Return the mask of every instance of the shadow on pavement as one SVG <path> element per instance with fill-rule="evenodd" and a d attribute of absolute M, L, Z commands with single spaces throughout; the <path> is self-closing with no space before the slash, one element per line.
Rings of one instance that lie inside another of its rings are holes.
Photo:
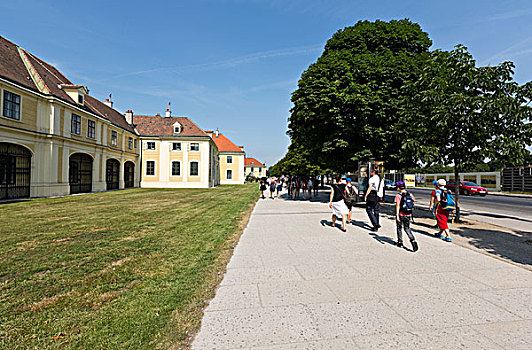
<path fill-rule="evenodd" d="M 462 217 L 466 218 L 471 215 L 482 216 L 499 219 L 508 219 L 526 222 L 532 222 L 532 220 L 510 216 L 508 215 L 504 215 L 489 213 L 479 213 L 474 212 L 470 213 L 461 213 Z"/>

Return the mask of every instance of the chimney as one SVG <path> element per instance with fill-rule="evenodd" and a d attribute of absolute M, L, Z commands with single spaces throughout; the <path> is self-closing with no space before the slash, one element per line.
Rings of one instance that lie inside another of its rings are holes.
<path fill-rule="evenodd" d="M 217 128 L 215 134 L 217 138 L 219 135 L 219 129 Z"/>
<path fill-rule="evenodd" d="M 168 106 L 168 107 L 166 111 L 165 115 L 167 118 L 171 117 L 171 112 L 170 107 L 171 103 L 169 101 Z"/>
<path fill-rule="evenodd" d="M 113 108 L 113 103 L 111 99 L 112 94 L 109 94 L 109 98 L 105 99 L 104 103 L 111 108 Z"/>
<path fill-rule="evenodd" d="M 243 151 L 244 147 L 245 146 L 238 146 L 240 149 L 241 150 Z"/>
<path fill-rule="evenodd" d="M 127 110 L 125 114 L 125 118 L 128 124 L 132 125 L 134 123 L 132 122 L 133 116 L 133 111 L 131 110 Z"/>

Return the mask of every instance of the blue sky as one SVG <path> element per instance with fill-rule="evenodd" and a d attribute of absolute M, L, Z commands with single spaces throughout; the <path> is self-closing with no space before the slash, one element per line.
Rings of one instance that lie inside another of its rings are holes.
<path fill-rule="evenodd" d="M 290 141 L 286 135 L 291 95 L 302 72 L 318 58 L 325 43 L 337 30 L 363 19 L 384 20 L 407 18 L 419 23 L 433 41 L 433 48 L 450 49 L 458 43 L 466 45 L 481 65 L 496 64 L 507 59 L 516 63 L 516 80 L 521 83 L 532 80 L 532 2 L 528 0 L 464 0 L 460 1 L 402 0 L 376 1 L 342 0 L 334 1 L 312 0 L 280 0 L 102 1 L 33 1 L 0 2 L 0 34 L 56 66 L 75 83 L 89 86 L 91 96 L 104 100 L 111 92 L 117 109 L 122 112 L 132 108 L 136 114 L 164 113 L 168 103 L 172 103 L 173 115 L 187 115 L 203 129 L 219 129 L 236 143 L 244 145 L 248 155 L 272 165 L 283 156 Z"/>

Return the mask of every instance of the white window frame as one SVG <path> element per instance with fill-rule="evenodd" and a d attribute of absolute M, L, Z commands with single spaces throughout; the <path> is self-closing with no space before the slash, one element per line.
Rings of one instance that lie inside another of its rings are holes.
<path fill-rule="evenodd" d="M 190 145 L 190 151 L 193 152 L 199 152 L 200 150 L 200 144 L 197 142 L 191 142 Z M 193 149 L 193 145 L 197 145 L 197 149 Z"/>
<path fill-rule="evenodd" d="M 154 160 L 146 160 L 145 165 L 145 172 L 144 170 L 145 176 L 154 177 L 156 176 L 156 161 Z M 148 167 L 148 162 L 153 162 L 153 175 L 151 175 L 147 173 Z"/>
<path fill-rule="evenodd" d="M 146 141 L 146 150 L 151 150 L 155 151 L 156 149 L 156 142 L 154 141 Z M 151 144 L 153 144 L 154 148 L 149 148 L 150 143 Z"/>
<path fill-rule="evenodd" d="M 233 173 L 232 169 L 227 169 L 226 172 L 226 179 L 229 180 L 233 180 L 233 176 L 232 172 Z"/>
<path fill-rule="evenodd" d="M 233 164 L 233 157 L 231 156 L 227 156 L 226 160 L 227 162 L 227 164 Z"/>
<path fill-rule="evenodd" d="M 22 95 L 16 93 L 6 89 L 2 89 L 1 91 L 0 89 L 0 106 L 1 108 L 0 115 L 10 120 L 21 121 L 22 115 Z M 19 97 L 19 102 L 18 106 L 19 106 L 18 114 L 18 118 L 14 118 L 4 115 L 4 111 L 5 95 L 6 92 L 10 93 Z"/>
<path fill-rule="evenodd" d="M 131 150 L 133 149 L 134 142 L 132 137 L 128 137 L 128 149 Z"/>
<path fill-rule="evenodd" d="M 111 130 L 111 146 L 117 146 L 118 144 L 118 132 L 114 130 Z M 112 136 L 116 136 L 115 138 Z"/>
<path fill-rule="evenodd" d="M 180 142 L 172 142 L 171 149 L 171 151 L 177 152 L 182 151 L 182 143 Z M 177 149 L 174 148 L 174 145 L 179 145 L 179 148 Z"/>
<path fill-rule="evenodd" d="M 170 176 L 175 177 L 181 177 L 182 175 L 182 170 L 181 161 L 177 160 L 173 160 L 171 161 L 170 172 Z M 175 163 L 179 163 L 179 173 L 178 175 L 174 175 L 173 172 L 173 164 Z"/>
<path fill-rule="evenodd" d="M 71 116 L 71 134 L 80 136 L 81 135 L 82 123 L 82 117 L 74 113 L 72 113 Z M 73 130 L 73 128 L 74 124 L 73 124 L 75 117 L 79 118 L 79 123 L 77 123 L 75 124 L 79 126 L 79 130 Z"/>
<path fill-rule="evenodd" d="M 190 161 L 189 164 L 189 176 L 194 177 L 199 177 L 200 175 L 200 162 L 198 161 Z M 192 163 L 197 163 L 197 175 L 193 175 L 192 172 Z"/>
<path fill-rule="evenodd" d="M 93 139 L 97 138 L 96 137 L 96 121 L 89 119 L 87 121 L 87 137 Z M 91 136 L 90 131 L 90 123 L 92 122 L 94 126 L 93 133 Z"/>

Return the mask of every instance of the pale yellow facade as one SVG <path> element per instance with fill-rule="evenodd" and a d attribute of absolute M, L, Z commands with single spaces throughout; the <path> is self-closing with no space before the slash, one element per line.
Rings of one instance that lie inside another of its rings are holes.
<path fill-rule="evenodd" d="M 266 175 L 266 167 L 264 166 L 255 165 L 251 166 L 247 165 L 244 170 L 245 171 L 245 175 L 246 177 L 250 177 L 251 176 L 256 178 L 265 177 Z"/>
<path fill-rule="evenodd" d="M 141 187 L 154 188 L 207 188 L 216 186 L 220 184 L 220 175 L 219 152 L 213 141 L 208 137 L 156 137 L 142 136 L 141 141 L 142 176 L 141 181 Z M 174 148 L 174 144 L 179 144 L 179 149 Z"/>
<path fill-rule="evenodd" d="M 244 184 L 245 180 L 244 163 L 245 153 L 229 152 L 220 152 L 220 184 Z"/>
<path fill-rule="evenodd" d="M 19 121 L 4 115 L 4 108 L 0 109 L 0 144 L 6 149 L 15 149 L 19 146 L 30 152 L 29 161 L 29 197 L 42 197 L 68 194 L 72 192 L 70 180 L 70 163 L 74 154 L 87 155 L 91 166 L 87 171 L 86 178 L 91 178 L 89 191 L 103 191 L 107 189 L 106 166 L 108 159 L 114 159 L 118 164 L 118 188 L 124 188 L 124 164 L 128 161 L 128 170 L 132 163 L 134 167 L 133 186 L 138 187 L 140 178 L 138 163 L 139 155 L 137 144 L 139 139 L 137 135 L 113 124 L 108 120 L 89 112 L 80 105 L 68 103 L 55 97 L 24 88 L 7 80 L 0 79 L 0 106 L 4 106 L 5 91 L 20 97 L 20 108 Z M 72 123 L 73 113 L 80 122 L 79 135 L 72 132 Z M 116 131 L 116 142 L 111 142 L 111 131 Z M 87 131 L 91 120 L 91 134 Z"/>

